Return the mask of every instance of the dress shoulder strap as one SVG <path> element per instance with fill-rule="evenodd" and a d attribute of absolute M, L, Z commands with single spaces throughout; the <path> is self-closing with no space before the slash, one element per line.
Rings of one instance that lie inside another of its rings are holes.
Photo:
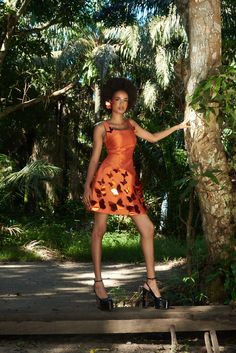
<path fill-rule="evenodd" d="M 106 133 L 108 131 L 109 131 L 110 128 L 108 122 L 106 121 L 104 121 L 102 122 L 105 128 Z"/>

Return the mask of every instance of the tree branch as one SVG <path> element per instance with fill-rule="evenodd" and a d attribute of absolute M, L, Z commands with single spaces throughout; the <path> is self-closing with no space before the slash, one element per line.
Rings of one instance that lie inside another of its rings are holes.
<path fill-rule="evenodd" d="M 22 110 L 29 107 L 41 102 L 44 100 L 48 99 L 52 99 L 56 97 L 64 94 L 75 87 L 77 83 L 78 82 L 72 82 L 63 88 L 52 93 L 48 95 L 43 95 L 19 104 L 12 106 L 8 107 L 2 112 L 0 112 L 0 118 L 3 118 L 16 111 L 21 110 Z"/>
<path fill-rule="evenodd" d="M 32 28 L 30 29 L 22 30 L 16 33 L 16 34 L 21 36 L 24 35 L 30 34 L 33 33 L 37 33 L 47 29 L 51 26 L 57 23 L 59 18 L 55 17 L 55 18 L 50 21 L 49 21 L 41 26 Z"/>
<path fill-rule="evenodd" d="M 17 13 L 17 17 L 19 18 L 24 12 L 26 8 L 29 4 L 31 1 L 32 0 L 24 0 L 21 6 L 18 10 Z"/>

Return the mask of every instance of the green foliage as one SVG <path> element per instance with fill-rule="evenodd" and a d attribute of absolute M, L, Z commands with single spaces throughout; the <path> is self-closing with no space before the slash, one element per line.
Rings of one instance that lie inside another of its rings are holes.
<path fill-rule="evenodd" d="M 183 283 L 185 295 L 185 300 L 191 304 L 192 305 L 194 305 L 205 304 L 207 300 L 207 296 L 203 293 L 200 291 L 199 287 L 200 277 L 200 273 L 198 272 L 196 272 L 191 275 L 191 276 L 183 278 Z"/>
<path fill-rule="evenodd" d="M 14 245 L 16 241 L 20 238 L 20 236 L 23 231 L 18 225 L 13 225 L 7 226 L 3 224 L 0 223 L 0 245 L 4 246 L 13 245 Z"/>
<path fill-rule="evenodd" d="M 143 262 L 143 256 L 140 244 L 140 240 L 138 234 L 131 234 L 126 231 L 117 233 L 115 232 L 107 232 L 104 238 L 103 243 L 103 261 L 120 262 L 128 262 L 132 263 L 137 262 Z M 184 256 L 185 251 L 185 247 L 181 241 L 177 241 L 171 237 L 167 237 L 162 239 L 156 238 L 154 244 L 156 255 L 157 261 L 162 261 L 167 259 L 175 259 Z M 65 256 L 69 256 L 69 258 L 76 260 L 90 261 L 91 257 L 90 252 L 90 239 L 84 235 L 82 238 L 82 242 L 75 242 L 69 246 L 65 253 Z"/>
<path fill-rule="evenodd" d="M 34 0 L 29 3 L 28 11 L 31 16 L 32 21 L 35 25 L 40 22 L 44 22 L 51 21 L 55 18 L 55 22 L 60 22 L 60 26 L 68 26 L 73 24 L 75 20 L 85 21 L 88 17 L 89 4 L 90 2 L 86 2 L 83 0 L 73 0 L 69 1 L 61 0 L 49 0 L 45 1 L 39 0 Z M 87 6 L 87 12 L 85 11 Z"/>
<path fill-rule="evenodd" d="M 121 233 L 126 231 L 127 232 L 132 236 L 137 233 L 137 230 L 135 225 L 131 218 L 125 216 L 111 215 L 108 219 L 108 231 L 112 233 Z"/>
<path fill-rule="evenodd" d="M 204 114 L 208 122 L 211 113 L 217 114 L 219 123 L 223 134 L 221 136 L 224 147 L 227 154 L 229 166 L 233 172 L 235 171 L 236 163 L 234 155 L 235 153 L 234 148 L 236 140 L 236 99 L 235 95 L 236 85 L 236 67 L 235 66 L 225 66 L 221 67 L 218 74 L 211 76 L 207 79 L 200 82 L 193 94 L 191 102 L 192 107 L 197 111 Z M 212 174 L 209 176 L 217 181 Z"/>
<path fill-rule="evenodd" d="M 122 287 L 113 287 L 109 292 L 110 296 L 111 295 L 115 305 L 115 307 L 119 305 L 118 304 L 123 302 L 123 306 L 125 306 L 125 303 L 129 301 L 130 294 Z"/>
<path fill-rule="evenodd" d="M 9 198 L 17 194 L 23 195 L 24 202 L 28 202 L 30 197 L 33 195 L 34 197 L 41 198 L 42 194 L 40 189 L 40 185 L 42 185 L 42 182 L 49 181 L 56 175 L 62 171 L 57 166 L 52 165 L 45 161 L 37 160 L 39 161 L 33 161 L 28 164 L 22 169 L 16 172 L 12 172 L 2 178 L 0 185 L 0 192 L 5 193 L 4 202 Z"/>
<path fill-rule="evenodd" d="M 168 280 L 169 289 L 167 295 L 171 303 L 175 305 L 189 305 L 193 306 L 200 305 L 206 305 L 208 301 L 208 298 L 200 288 L 200 280 L 201 280 L 199 272 L 195 272 L 190 276 L 182 276 L 182 278 L 177 274 L 171 276 Z"/>
<path fill-rule="evenodd" d="M 43 219 L 39 221 L 34 221 L 30 224 L 21 225 L 22 232 L 16 237 L 12 237 L 8 236 L 6 240 L 3 244 L 2 252 L 5 253 L 6 248 L 9 255 L 10 247 L 12 247 L 14 254 L 16 247 L 20 249 L 27 244 L 33 241 L 40 242 L 44 246 L 53 250 L 57 250 L 64 259 L 79 261 L 91 261 L 90 244 L 91 240 L 90 236 L 91 230 L 89 226 L 87 230 L 82 224 L 79 228 L 77 222 L 72 220 L 70 224 L 61 223 L 57 223 L 51 219 L 50 224 Z M 121 262 L 144 262 L 140 243 L 140 239 L 137 233 L 132 233 L 125 231 L 116 232 L 116 231 L 107 232 L 103 240 L 103 257 L 104 261 Z M 156 257 L 158 261 L 168 260 L 183 257 L 185 253 L 185 245 L 181 242 L 172 237 L 155 238 Z"/>
<path fill-rule="evenodd" d="M 235 302 L 236 300 L 236 251 L 232 248 L 227 250 L 227 257 L 221 260 L 219 263 L 215 264 L 214 268 L 214 272 L 212 272 L 209 276 L 208 281 L 210 281 L 216 277 L 220 276 L 222 278 L 223 276 L 224 286 L 228 297 L 227 301 L 227 305 L 231 300 Z"/>
<path fill-rule="evenodd" d="M 55 61 L 53 57 L 53 47 L 49 37 L 56 33 L 49 30 L 53 26 L 59 29 L 70 27 L 75 23 L 78 28 L 85 25 L 89 25 L 94 2 L 87 2 L 83 0 L 75 1 L 51 0 L 45 1 L 30 1 L 21 8 L 21 2 L 12 3 L 11 8 L 6 4 L 2 5 L 2 15 L 0 19 L 1 37 L 2 42 L 6 41 L 3 64 L 0 68 L 1 80 L 0 86 L 1 94 L 0 108 L 4 110 L 7 106 L 31 99 L 38 95 L 46 94 L 53 89 L 57 85 L 55 77 Z M 10 13 L 14 18 L 14 35 L 10 35 L 6 32 L 11 30 L 9 18 Z M 70 40 L 69 35 L 66 40 Z"/>
<path fill-rule="evenodd" d="M 56 222 L 60 223 L 62 218 L 63 219 L 63 223 L 70 229 L 74 231 L 79 231 L 82 227 L 85 231 L 87 228 L 90 229 L 91 219 L 91 214 L 87 212 L 81 200 L 66 200 L 63 204 L 58 206 L 59 207 L 53 207 L 53 211 L 53 216 Z M 43 211 L 42 216 L 45 222 L 50 222 L 50 218 L 52 214 L 48 215 L 45 211 L 44 213 Z"/>
<path fill-rule="evenodd" d="M 217 75 L 211 76 L 207 79 L 200 82 L 193 94 L 191 102 L 192 107 L 196 110 L 205 114 L 206 118 L 209 118 L 210 112 L 214 113 L 219 109 L 220 113 L 219 116 L 221 119 L 221 123 L 226 121 L 234 129 L 236 122 L 236 99 L 235 95 L 236 85 L 236 68 L 232 66 L 227 67 L 222 67 Z"/>
<path fill-rule="evenodd" d="M 173 0 L 161 0 L 163 1 L 158 0 L 146 1 L 140 0 L 136 1 L 128 0 L 119 1 L 115 0 L 110 0 L 109 2 L 105 1 L 100 11 L 97 15 L 97 18 L 106 22 L 110 26 L 127 24 L 133 23 L 140 18 L 140 21 L 144 21 L 143 14 L 152 15 L 160 14 L 165 14 Z"/>
<path fill-rule="evenodd" d="M 60 224 L 52 222 L 51 224 L 46 223 L 42 222 L 41 227 L 40 224 L 27 227 L 24 232 L 24 244 L 33 241 L 42 241 L 43 244 L 52 249 L 62 250 L 66 248 L 68 244 L 78 240 L 79 245 L 81 241 L 77 233 L 71 229 L 68 229 L 64 223 Z M 84 236 L 82 234 L 81 238 Z M 23 245 L 23 240 L 21 242 Z"/>
<path fill-rule="evenodd" d="M 208 168 L 204 171 L 202 171 L 202 168 L 200 164 L 196 163 L 191 165 L 190 166 L 190 170 L 186 172 L 186 176 L 176 181 L 175 181 L 174 185 L 180 187 L 178 188 L 183 189 L 183 190 L 180 196 L 180 197 L 183 201 L 191 192 L 197 185 L 200 179 L 206 177 L 210 179 L 213 183 L 219 184 L 219 181 L 216 174 L 220 173 L 220 170 L 216 169 Z"/>
<path fill-rule="evenodd" d="M 28 252 L 21 248 L 14 246 L 6 246 L 2 248 L 0 252 L 0 261 L 39 261 L 41 260 L 40 256 L 38 256 L 35 254 L 31 252 Z"/>
<path fill-rule="evenodd" d="M 170 277 L 169 282 L 170 289 L 168 292 L 168 296 L 171 301 L 177 305 L 204 305 L 208 303 L 208 298 L 201 285 L 202 281 L 202 275 L 203 269 L 207 261 L 208 255 L 207 245 L 203 236 L 198 236 L 195 241 L 192 250 L 192 266 L 193 270 L 191 275 L 187 275 L 184 271 L 180 280 L 180 276 L 175 274 Z"/>
<path fill-rule="evenodd" d="M 224 65 L 231 65 L 236 63 L 235 61 L 236 41 L 236 12 L 235 1 L 233 0 L 222 0 L 221 2 L 222 16 L 222 51 L 223 61 Z"/>
<path fill-rule="evenodd" d="M 188 276 L 184 274 L 181 282 L 179 276 L 173 275 L 170 279 L 170 291 L 168 291 L 168 296 L 173 303 L 184 305 L 201 305 L 208 304 L 209 302 L 207 295 L 203 288 L 205 288 L 207 283 L 209 284 L 217 278 L 221 278 L 224 285 L 224 289 L 226 293 L 226 298 L 222 296 L 222 300 L 225 300 L 224 304 L 228 304 L 232 301 L 235 302 L 236 298 L 236 254 L 235 247 L 232 245 L 236 242 L 232 243 L 230 248 L 227 251 L 227 257 L 223 259 L 219 262 L 214 264 L 210 272 L 206 276 L 205 272 L 208 261 L 208 253 L 206 241 L 203 236 L 198 236 L 195 241 L 192 251 L 192 274 Z"/>
<path fill-rule="evenodd" d="M 6 176 L 7 175 L 12 172 L 13 168 L 13 163 L 9 158 L 9 157 L 3 154 L 0 154 L 0 184 L 2 181 Z"/>

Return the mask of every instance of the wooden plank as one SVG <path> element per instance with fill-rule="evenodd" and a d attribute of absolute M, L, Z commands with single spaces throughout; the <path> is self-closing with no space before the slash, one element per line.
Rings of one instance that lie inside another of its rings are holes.
<path fill-rule="evenodd" d="M 178 345 L 178 343 L 176 335 L 175 326 L 173 325 L 170 326 L 171 340 L 171 353 L 175 353 Z"/>
<path fill-rule="evenodd" d="M 21 308 L 20 302 L 19 305 L 12 308 L 10 306 L 4 305 L 0 310 L 0 321 L 21 321 L 23 317 L 24 320 L 39 321 L 57 321 L 61 320 L 68 321 L 78 320 L 76 321 L 99 320 L 120 320 L 154 318 L 186 318 L 190 319 L 197 318 L 203 320 L 213 319 L 219 317 L 228 317 L 235 321 L 236 317 L 236 311 L 229 306 L 209 306 L 187 307 L 177 306 L 167 310 L 159 310 L 152 308 L 143 309 L 138 307 L 134 308 L 128 307 L 116 308 L 111 312 L 104 312 L 98 309 L 93 305 L 89 306 L 85 304 L 81 307 L 60 305 L 47 304 L 47 306 L 38 304 L 33 307 L 29 302 L 27 308 L 24 304 Z"/>
<path fill-rule="evenodd" d="M 22 322 L 8 321 L 0 322 L 0 335 L 27 335 L 40 334 L 44 335 L 51 334 L 93 334 L 126 333 L 169 332 L 171 325 L 174 325 L 177 332 L 206 331 L 215 330 L 217 331 L 236 330 L 236 323 L 225 319 L 219 318 L 219 320 L 211 320 L 207 321 L 203 320 L 189 319 L 169 319 L 157 318 L 155 319 L 147 319 L 123 320 L 103 320 L 63 321 L 21 321 Z"/>
<path fill-rule="evenodd" d="M 3 307 L 0 312 L 0 335 L 49 334 L 84 334 L 93 333 L 97 334 L 110 333 L 118 333 L 163 332 L 169 332 L 171 324 L 175 326 L 176 331 L 189 332 L 187 331 L 236 330 L 236 311 L 229 306 L 174 307 L 169 310 L 159 310 L 152 308 L 143 309 L 141 308 L 117 308 L 110 312 L 103 312 L 92 306 L 92 307 L 85 305 L 83 307 L 61 306 L 56 307 L 48 305 L 47 308 L 39 306 L 31 307 L 29 303 L 28 309 L 24 305 L 18 309 L 9 309 L 9 306 Z"/>
<path fill-rule="evenodd" d="M 213 350 L 214 353 L 220 353 L 220 350 L 218 341 L 217 337 L 216 332 L 215 330 L 211 330 L 210 333 L 211 340 L 212 344 Z"/>
<path fill-rule="evenodd" d="M 60 309 L 47 311 L 43 310 L 39 312 L 31 311 L 26 312 L 24 311 L 14 311 L 10 312 L 0 313 L 0 321 L 21 321 L 23 317 L 25 322 L 26 320 L 35 321 L 57 321 L 62 320 L 71 321 L 78 320 L 76 321 L 98 320 L 102 321 L 110 319 L 111 320 L 145 319 L 158 318 L 189 318 L 189 319 L 193 318 L 193 314 L 185 311 L 184 312 L 172 310 L 165 311 L 163 310 L 157 310 L 153 308 L 144 309 L 138 308 L 121 308 L 115 309 L 111 312 L 102 311 L 96 308 L 93 308 L 93 311 L 83 310 L 79 309 L 79 310 L 74 309 L 73 311 L 71 307 L 66 311 Z"/>
<path fill-rule="evenodd" d="M 204 339 L 207 352 L 208 353 L 213 353 L 212 350 L 210 338 L 210 336 L 209 332 L 205 332 L 204 335 Z"/>

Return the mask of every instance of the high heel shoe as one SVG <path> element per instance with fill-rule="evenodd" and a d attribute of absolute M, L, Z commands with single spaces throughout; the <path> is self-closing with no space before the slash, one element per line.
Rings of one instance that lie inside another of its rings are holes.
<path fill-rule="evenodd" d="M 142 305 L 145 309 L 148 305 L 148 301 L 149 302 L 148 298 L 151 296 L 154 301 L 154 305 L 156 309 L 168 309 L 169 307 L 169 301 L 166 299 L 162 297 L 156 297 L 151 288 L 147 282 L 144 283 L 148 286 L 148 288 L 147 290 L 144 286 L 142 289 Z M 147 278 L 147 280 L 156 280 L 156 278 Z"/>
<path fill-rule="evenodd" d="M 94 291 L 97 303 L 97 307 L 101 310 L 106 311 L 111 311 L 113 308 L 113 302 L 111 297 L 109 296 L 108 296 L 105 298 L 99 298 L 96 292 L 95 285 L 94 283 Z M 95 283 L 100 282 L 102 282 L 102 278 L 101 280 L 94 280 Z"/>

